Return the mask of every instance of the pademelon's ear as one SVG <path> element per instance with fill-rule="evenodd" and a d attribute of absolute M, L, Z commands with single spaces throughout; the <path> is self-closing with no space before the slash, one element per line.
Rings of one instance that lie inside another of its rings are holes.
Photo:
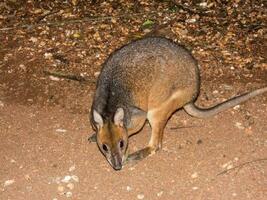
<path fill-rule="evenodd" d="M 101 115 L 95 110 L 93 110 L 93 118 L 95 122 L 96 122 L 99 127 L 102 127 L 103 125 L 103 120 Z"/>
<path fill-rule="evenodd" d="M 118 108 L 115 113 L 114 118 L 114 124 L 119 126 L 123 126 L 124 112 L 123 108 Z"/>

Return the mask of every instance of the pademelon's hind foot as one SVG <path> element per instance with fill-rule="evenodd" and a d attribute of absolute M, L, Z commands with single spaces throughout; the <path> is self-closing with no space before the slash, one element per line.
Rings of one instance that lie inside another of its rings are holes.
<path fill-rule="evenodd" d="M 96 133 L 93 133 L 88 139 L 89 142 L 92 143 L 96 142 Z"/>
<path fill-rule="evenodd" d="M 128 156 L 125 163 L 134 163 L 138 161 L 142 160 L 150 155 L 154 154 L 156 151 L 156 149 L 150 147 L 146 147 L 146 148 L 140 150 L 133 153 Z"/>

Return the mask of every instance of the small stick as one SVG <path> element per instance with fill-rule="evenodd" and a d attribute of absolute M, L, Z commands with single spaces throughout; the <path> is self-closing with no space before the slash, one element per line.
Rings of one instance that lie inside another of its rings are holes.
<path fill-rule="evenodd" d="M 56 77 L 61 78 L 68 79 L 81 82 L 86 82 L 95 83 L 95 81 L 93 81 L 89 80 L 82 76 L 78 75 L 68 74 L 64 74 L 60 72 L 52 72 L 44 70 L 43 73 L 44 71 L 45 75 L 55 76 Z"/>
<path fill-rule="evenodd" d="M 192 128 L 201 127 L 203 126 L 184 126 L 178 127 L 180 126 L 176 127 L 171 127 L 168 129 L 172 130 L 183 129 L 188 128 Z"/>
<path fill-rule="evenodd" d="M 24 28 L 31 29 L 40 26 L 45 26 L 43 25 L 50 26 L 59 26 L 67 24 L 77 23 L 90 22 L 108 20 L 110 20 L 114 18 L 119 18 L 136 16 L 145 15 L 155 15 L 158 13 L 155 11 L 148 13 L 128 13 L 115 16 L 105 16 L 91 17 L 87 17 L 80 19 L 66 20 L 50 22 L 49 21 L 45 22 L 41 22 L 33 24 L 24 24 L 16 26 L 10 27 L 1 28 L 0 31 L 6 31 L 15 29 L 20 28 Z"/>
<path fill-rule="evenodd" d="M 267 161 L 267 158 L 261 158 L 263 159 L 258 159 L 250 161 L 248 161 L 236 166 L 229 169 L 227 169 L 221 172 L 216 175 L 217 176 L 221 175 L 233 170 L 238 168 L 242 168 L 244 166 L 248 164 L 255 163 L 253 162 Z"/>

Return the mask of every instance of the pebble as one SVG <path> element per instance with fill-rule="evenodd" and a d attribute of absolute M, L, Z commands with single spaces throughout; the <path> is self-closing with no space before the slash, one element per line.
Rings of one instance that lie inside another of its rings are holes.
<path fill-rule="evenodd" d="M 129 186 L 127 186 L 126 189 L 127 191 L 131 191 L 133 189 Z"/>
<path fill-rule="evenodd" d="M 74 184 L 72 183 L 68 183 L 67 185 L 67 189 L 68 188 L 71 190 L 75 189 L 74 188 Z"/>
<path fill-rule="evenodd" d="M 200 188 L 196 187 L 191 188 L 194 190 L 198 190 Z"/>
<path fill-rule="evenodd" d="M 240 105 L 237 105 L 232 108 L 235 110 L 239 110 L 240 109 Z"/>
<path fill-rule="evenodd" d="M 28 40 L 34 43 L 35 43 L 39 40 L 37 38 L 33 37 L 32 37 Z"/>
<path fill-rule="evenodd" d="M 68 198 L 72 197 L 72 192 L 68 191 L 66 194 L 67 199 Z"/>
<path fill-rule="evenodd" d="M 56 132 L 61 132 L 62 133 L 67 132 L 67 130 L 65 129 L 58 128 L 60 129 L 56 129 Z"/>
<path fill-rule="evenodd" d="M 0 107 L 4 107 L 4 104 L 1 100 L 0 103 Z"/>
<path fill-rule="evenodd" d="M 191 175 L 191 179 L 192 177 L 193 179 L 198 177 L 198 173 L 196 172 L 195 172 Z"/>
<path fill-rule="evenodd" d="M 19 66 L 22 70 L 26 71 L 26 68 L 24 64 L 20 64 Z"/>
<path fill-rule="evenodd" d="M 202 2 L 198 5 L 202 7 L 207 7 L 207 2 Z"/>
<path fill-rule="evenodd" d="M 49 78 L 53 81 L 59 81 L 60 79 L 60 78 L 53 76 L 49 76 Z"/>
<path fill-rule="evenodd" d="M 195 23 L 196 21 L 196 19 L 194 18 L 190 19 L 187 19 L 186 22 L 189 23 Z"/>
<path fill-rule="evenodd" d="M 137 198 L 141 200 L 142 199 L 144 199 L 144 194 L 139 194 L 138 193 Z"/>
<path fill-rule="evenodd" d="M 222 168 L 230 169 L 233 168 L 233 164 L 232 161 L 230 161 L 222 165 Z"/>
<path fill-rule="evenodd" d="M 15 181 L 14 179 L 10 179 L 12 180 L 8 180 L 4 182 L 4 187 L 12 185 Z"/>
<path fill-rule="evenodd" d="M 72 175 L 71 177 L 75 182 L 79 182 L 79 177 L 75 175 Z"/>
<path fill-rule="evenodd" d="M 72 177 L 68 175 L 66 176 L 62 179 L 61 178 L 61 182 L 66 183 L 68 183 L 72 178 Z"/>
<path fill-rule="evenodd" d="M 71 172 L 75 170 L 76 169 L 75 165 L 73 165 L 69 168 L 69 172 Z"/>
<path fill-rule="evenodd" d="M 48 59 L 52 58 L 53 54 L 52 56 L 52 53 L 45 53 L 44 56 L 47 60 Z"/>
<path fill-rule="evenodd" d="M 57 189 L 59 192 L 63 192 L 64 190 L 64 186 L 60 185 L 59 185 Z"/>
<path fill-rule="evenodd" d="M 94 73 L 94 76 L 97 77 L 99 76 L 100 72 L 98 71 Z"/>
<path fill-rule="evenodd" d="M 240 122 L 236 122 L 235 125 L 238 129 L 244 129 L 244 127 Z"/>
<path fill-rule="evenodd" d="M 222 86 L 223 86 L 225 90 L 233 90 L 233 87 L 232 86 L 227 84 L 223 84 Z"/>
<path fill-rule="evenodd" d="M 161 191 L 157 193 L 158 198 L 159 197 L 162 196 L 163 192 L 164 191 Z"/>

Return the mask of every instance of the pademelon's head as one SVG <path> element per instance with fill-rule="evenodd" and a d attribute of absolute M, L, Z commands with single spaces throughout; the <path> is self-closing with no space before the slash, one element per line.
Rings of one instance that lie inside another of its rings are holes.
<path fill-rule="evenodd" d="M 112 167 L 116 170 L 120 170 L 124 161 L 126 158 L 126 154 L 128 143 L 128 136 L 126 128 L 125 129 L 123 121 L 124 117 L 124 112 L 123 108 L 118 108 L 114 115 L 112 119 L 110 119 L 104 120 L 102 116 L 95 110 L 93 110 L 93 120 L 96 126 L 97 132 L 96 134 L 97 138 L 97 143 L 100 150 L 106 158 Z"/>

